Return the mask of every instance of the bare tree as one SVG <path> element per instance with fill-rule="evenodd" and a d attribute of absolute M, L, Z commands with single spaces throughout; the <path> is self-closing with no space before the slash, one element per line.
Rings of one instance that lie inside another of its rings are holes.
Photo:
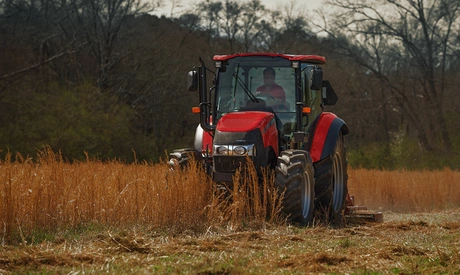
<path fill-rule="evenodd" d="M 31 71 L 56 61 L 56 60 L 74 53 L 89 45 L 97 61 L 99 69 L 98 83 L 101 88 L 105 89 L 111 86 L 111 70 L 115 64 L 130 52 L 117 52 L 117 40 L 120 29 L 128 18 L 137 16 L 150 11 L 158 7 L 161 1 L 153 1 L 152 5 L 140 0 L 74 0 L 66 1 L 44 0 L 39 1 L 29 0 L 24 1 L 18 0 L 6 0 L 0 6 L 3 15 L 0 19 L 11 26 L 15 26 L 19 21 L 23 26 L 22 33 L 12 34 L 17 39 L 23 39 L 33 32 L 36 38 L 35 45 L 39 50 L 34 52 L 34 58 L 26 64 L 19 66 L 13 70 L 0 74 L 0 79 L 16 79 Z"/>
<path fill-rule="evenodd" d="M 209 45 L 211 45 L 211 41 L 213 37 L 219 36 L 220 32 L 220 19 L 221 15 L 220 14 L 223 7 L 222 3 L 218 1 L 206 0 L 198 3 L 196 8 L 200 17 L 202 18 L 201 22 L 203 22 L 203 28 L 207 34 L 207 41 Z"/>
<path fill-rule="evenodd" d="M 269 44 L 273 41 L 277 31 L 277 24 L 280 20 L 280 13 L 267 10 L 260 0 L 252 0 L 245 2 L 227 0 L 223 2 L 215 0 L 204 0 L 197 4 L 197 8 L 201 23 L 201 27 L 207 34 L 209 44 L 211 44 L 211 38 L 218 38 L 223 37 L 227 39 L 229 49 L 226 51 L 233 52 L 238 51 L 238 48 L 244 48 L 245 51 L 265 49 L 270 48 Z"/>
<path fill-rule="evenodd" d="M 230 49 L 230 53 L 234 51 L 234 45 L 236 38 L 237 33 L 239 32 L 241 27 L 240 24 L 240 17 L 243 9 L 238 2 L 226 0 L 224 4 L 224 7 L 221 19 L 222 23 L 222 30 L 225 32 Z"/>
<path fill-rule="evenodd" d="M 50 64 L 79 51 L 84 47 L 86 43 L 77 39 L 74 30 L 63 31 L 60 27 L 66 19 L 69 14 L 66 4 L 60 2 L 51 0 L 35 1 L 28 1 L 8 0 L 0 3 L 0 24 L 2 28 L 0 51 L 12 53 L 13 51 L 17 54 L 2 58 L 5 62 L 8 58 L 11 65 L 4 68 L 0 68 L 0 80 L 2 83 L 0 90 L 2 90 L 15 81 L 32 72 L 42 68 L 47 65 L 51 68 Z"/>
<path fill-rule="evenodd" d="M 102 89 L 106 89 L 112 87 L 112 69 L 114 65 L 126 56 L 130 52 L 117 52 L 117 45 L 120 29 L 129 18 L 138 16 L 144 13 L 153 11 L 159 4 L 159 2 L 154 2 L 153 6 L 141 0 L 93 0 L 89 1 L 81 0 L 71 0 L 74 12 L 76 16 L 76 23 L 82 28 L 86 38 L 91 47 L 92 51 L 96 58 L 99 68 L 98 86 Z"/>
<path fill-rule="evenodd" d="M 265 9 L 265 6 L 261 4 L 261 0 L 253 0 L 243 5 L 243 11 L 241 19 L 241 27 L 242 39 L 244 46 L 245 51 L 248 51 L 257 49 L 256 41 L 260 38 L 258 37 L 263 34 L 263 28 L 264 20 L 267 16 L 269 11 Z"/>
<path fill-rule="evenodd" d="M 182 1 L 180 0 L 170 0 L 171 6 L 170 13 L 170 17 L 173 18 L 175 14 L 174 10 L 177 8 L 179 8 L 183 6 Z"/>
<path fill-rule="evenodd" d="M 382 1 L 332 0 L 331 3 L 342 11 L 331 24 L 332 28 L 325 30 L 332 36 L 337 38 L 338 44 L 347 54 L 386 84 L 391 95 L 386 100 L 394 100 L 405 114 L 417 132 L 420 142 L 426 150 L 434 150 L 438 132 L 442 141 L 442 147 L 448 151 L 452 150 L 452 145 L 443 109 L 445 89 L 448 83 L 446 79 L 446 69 L 449 65 L 449 58 L 459 46 L 455 41 L 458 31 L 454 34 L 454 27 L 460 23 L 460 2 L 456 0 L 429 1 L 425 0 L 392 0 Z"/>

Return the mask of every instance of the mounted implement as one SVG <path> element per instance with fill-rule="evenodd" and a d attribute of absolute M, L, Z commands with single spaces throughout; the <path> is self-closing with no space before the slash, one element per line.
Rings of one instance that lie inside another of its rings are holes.
<path fill-rule="evenodd" d="M 348 186 L 346 149 L 343 138 L 349 131 L 344 121 L 332 113 L 323 111 L 324 105 L 335 105 L 337 97 L 329 81 L 323 79 L 323 72 L 320 66 L 326 62 L 325 57 L 314 55 L 296 55 L 261 53 L 244 53 L 246 54 L 217 55 L 213 58 L 216 71 L 213 81 L 215 85 L 207 89 L 207 68 L 201 58 L 201 65 L 189 72 L 189 91 L 199 90 L 200 106 L 194 110 L 200 114 L 200 124 L 196 129 L 194 148 L 174 150 L 170 155 L 170 164 L 174 167 L 185 165 L 191 155 L 201 161 L 215 182 L 231 182 L 236 171 L 250 158 L 257 169 L 267 166 L 275 170 L 275 186 L 284 193 L 283 210 L 291 222 L 306 225 L 311 224 L 317 213 L 328 218 L 328 222 L 339 227 L 344 225 L 344 214 L 347 207 Z"/>

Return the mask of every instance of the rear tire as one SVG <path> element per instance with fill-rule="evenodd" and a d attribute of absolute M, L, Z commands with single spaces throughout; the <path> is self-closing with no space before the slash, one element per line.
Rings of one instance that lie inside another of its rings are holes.
<path fill-rule="evenodd" d="M 315 181 L 316 179 L 315 191 L 317 195 L 316 202 L 316 207 L 321 211 L 320 213 L 325 222 L 329 222 L 332 226 L 340 228 L 344 226 L 344 212 L 346 205 L 346 196 L 348 193 L 347 179 L 348 181 L 347 168 L 346 149 L 344 144 L 342 132 L 340 132 L 337 138 L 336 146 L 332 155 L 316 163 L 315 164 Z"/>
<path fill-rule="evenodd" d="M 344 211 L 346 207 L 346 197 L 348 193 L 348 188 L 347 183 L 348 179 L 347 168 L 346 148 L 344 142 L 342 132 L 339 133 L 339 134 L 334 152 L 332 165 L 333 181 L 332 211 L 331 212 L 332 225 L 339 227 L 344 227 L 345 223 L 344 216 Z"/>
<path fill-rule="evenodd" d="M 278 158 L 277 165 L 275 169 L 275 186 L 280 192 L 284 192 L 284 195 L 282 204 L 284 213 L 287 217 L 288 221 L 294 223 L 298 223 L 302 225 L 312 225 L 314 214 L 314 199 L 315 197 L 313 168 L 310 156 L 308 152 L 301 150 L 288 150 L 282 152 Z"/>

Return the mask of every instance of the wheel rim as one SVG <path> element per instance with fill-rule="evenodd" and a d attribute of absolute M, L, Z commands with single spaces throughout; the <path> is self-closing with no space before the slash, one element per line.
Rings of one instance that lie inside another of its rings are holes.
<path fill-rule="evenodd" d="M 335 212 L 336 212 L 340 211 L 342 206 L 343 200 L 343 194 L 344 190 L 343 181 L 344 176 L 343 173 L 343 161 L 341 155 L 338 153 L 336 153 L 334 158 L 333 167 L 333 205 Z"/>
<path fill-rule="evenodd" d="M 302 215 L 305 219 L 309 215 L 311 206 L 311 197 L 312 193 L 310 181 L 309 177 L 305 174 L 303 176 L 303 183 L 304 181 L 303 187 L 301 193 L 302 199 L 301 197 L 302 203 Z"/>

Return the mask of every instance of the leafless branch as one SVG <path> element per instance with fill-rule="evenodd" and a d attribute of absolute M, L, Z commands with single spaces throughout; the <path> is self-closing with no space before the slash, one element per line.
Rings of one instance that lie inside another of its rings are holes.
<path fill-rule="evenodd" d="M 1 75 L 0 76 L 0 80 L 4 80 L 7 79 L 21 75 L 23 75 L 48 63 L 49 63 L 63 56 L 71 54 L 77 52 L 87 44 L 88 43 L 84 42 L 75 47 L 60 52 L 46 59 L 42 60 L 40 58 L 39 62 L 16 71 L 7 74 Z"/>

